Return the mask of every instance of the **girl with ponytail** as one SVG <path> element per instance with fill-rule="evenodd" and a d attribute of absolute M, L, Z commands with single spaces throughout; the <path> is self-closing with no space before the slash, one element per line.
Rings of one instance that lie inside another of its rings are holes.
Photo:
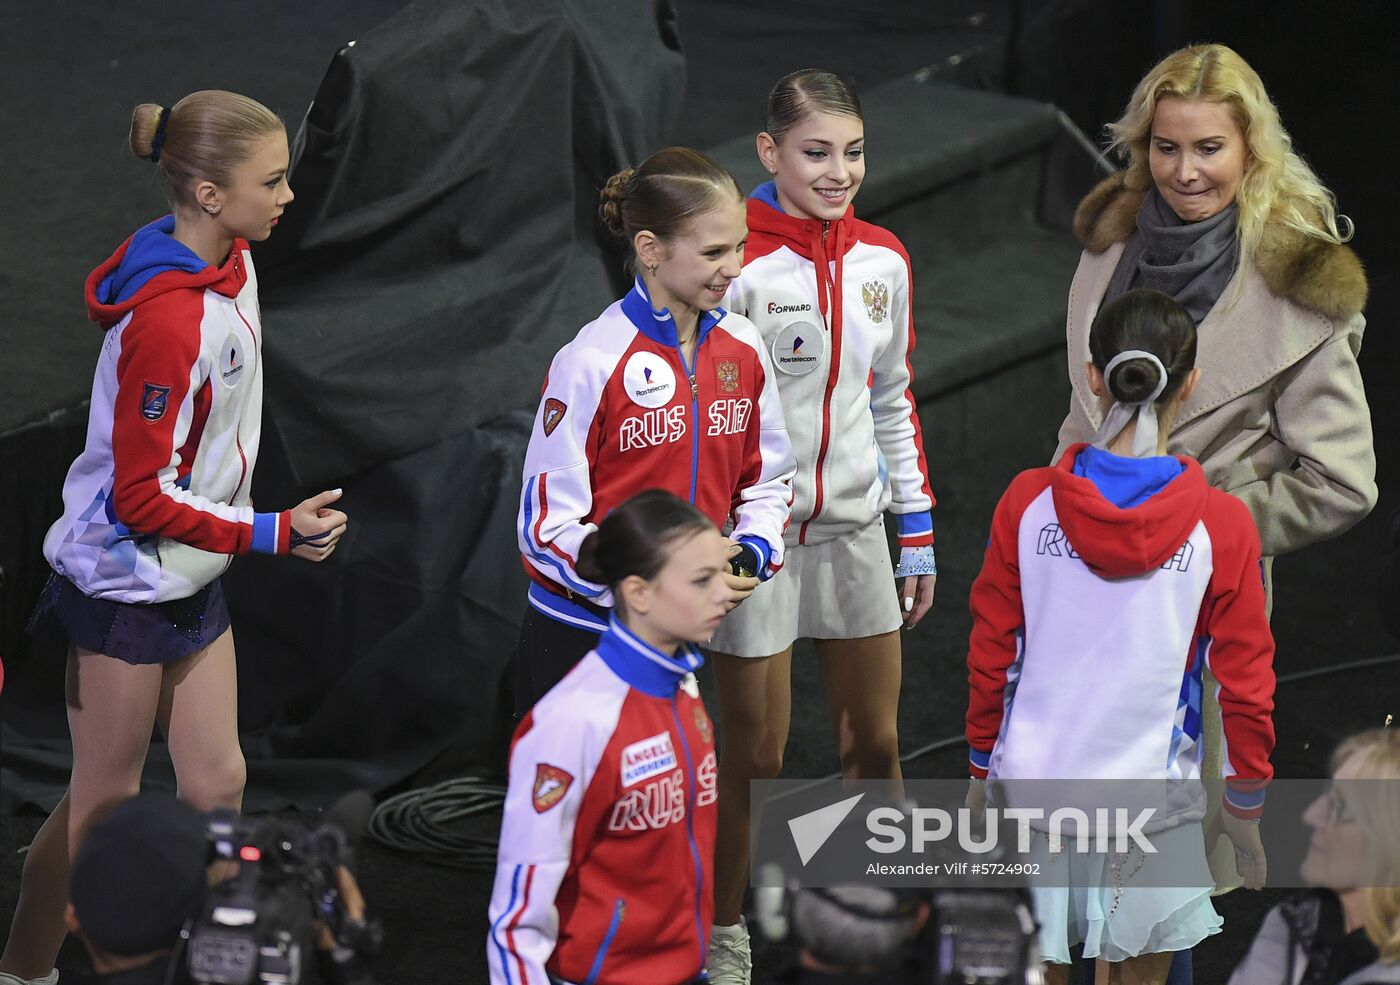
<path fill-rule="evenodd" d="M 606 586 L 614 602 L 606 631 L 571 671 L 524 716 L 513 739 L 487 946 L 492 985 L 553 981 L 678 985 L 699 980 L 704 968 L 712 913 L 711 876 L 716 817 L 715 735 L 692 675 L 704 663 L 696 643 L 708 639 L 731 605 L 729 542 L 699 509 L 664 490 L 647 490 L 622 503 L 580 540 L 574 569 L 581 578 Z"/>
<path fill-rule="evenodd" d="M 1210 486 L 1196 460 L 1166 455 L 1170 425 L 1197 385 L 1195 324 L 1185 306 L 1163 293 L 1134 289 L 1102 307 L 1093 323 L 1085 372 L 1103 422 L 1091 442 L 1072 445 L 1056 466 L 1022 472 L 996 507 L 984 564 L 972 590 L 967 727 L 973 806 L 985 801 L 982 780 L 1151 780 L 1198 785 L 1204 779 L 1202 673 L 1208 663 L 1219 683 L 1218 718 L 1230 751 L 1220 813 L 1246 884 L 1259 889 L 1266 875 L 1258 824 L 1272 771 L 1273 641 L 1266 619 L 1258 533 L 1244 503 Z M 1071 948 L 1082 943 L 1084 956 L 1119 965 L 1108 980 L 1162 983 L 1176 953 L 1219 931 L 1201 823 L 1207 805 L 1198 797 L 1194 803 L 1161 807 L 1144 827 L 1156 852 L 1152 858 L 1062 853 L 1046 861 L 1047 884 L 1032 889 L 1051 983 L 1067 982 Z"/>

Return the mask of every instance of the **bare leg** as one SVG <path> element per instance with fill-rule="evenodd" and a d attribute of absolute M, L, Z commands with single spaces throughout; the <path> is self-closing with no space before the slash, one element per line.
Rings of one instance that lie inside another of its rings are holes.
<path fill-rule="evenodd" d="M 839 752 L 843 776 L 847 779 L 902 781 L 902 773 L 899 761 L 897 713 L 902 676 L 902 655 L 899 635 L 897 631 L 878 636 L 846 640 L 816 640 L 816 646 L 824 681 L 831 720 Z M 902 796 L 902 783 L 896 782 L 890 792 L 890 796 Z"/>
<path fill-rule="evenodd" d="M 1048 985 L 1069 985 L 1070 973 L 1073 965 L 1052 963 L 1045 963 L 1045 980 Z"/>
<path fill-rule="evenodd" d="M 228 630 L 206 648 L 166 668 L 161 683 L 158 719 L 166 736 L 177 778 L 180 797 L 203 812 L 215 808 L 240 809 L 247 768 L 239 745 L 236 664 L 232 631 Z"/>
<path fill-rule="evenodd" d="M 781 770 L 791 717 L 791 647 L 776 655 L 751 659 L 716 653 L 711 654 L 719 696 L 720 726 L 720 749 L 718 787 L 718 826 L 715 856 L 715 924 L 723 926 L 739 922 L 748 877 L 750 830 L 750 780 L 776 778 Z"/>
<path fill-rule="evenodd" d="M 162 669 L 159 665 L 132 665 L 90 650 L 78 649 L 69 655 L 66 694 L 74 761 L 68 794 L 36 838 L 26 862 L 19 900 L 0 969 L 25 979 L 48 975 L 66 932 L 63 917 L 70 860 L 87 825 L 100 810 L 137 792 L 157 710 Z"/>
<path fill-rule="evenodd" d="M 68 849 L 69 798 L 66 794 L 38 831 L 25 858 L 21 879 L 20 893 L 3 956 L 0 960 L 0 970 L 27 979 L 42 977 L 50 971 L 66 934 L 62 916 L 67 898 L 68 875 L 70 864 Z"/>

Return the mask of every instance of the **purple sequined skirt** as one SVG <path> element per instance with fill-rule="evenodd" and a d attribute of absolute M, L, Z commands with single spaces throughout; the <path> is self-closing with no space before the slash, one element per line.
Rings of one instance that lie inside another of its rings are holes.
<path fill-rule="evenodd" d="M 229 613 L 218 578 L 189 598 L 156 603 L 132 603 L 90 598 L 65 577 L 53 572 L 45 586 L 27 628 L 32 635 L 44 637 L 62 636 L 75 646 L 100 653 L 134 664 L 162 664 L 180 660 L 208 646 L 229 628 Z"/>

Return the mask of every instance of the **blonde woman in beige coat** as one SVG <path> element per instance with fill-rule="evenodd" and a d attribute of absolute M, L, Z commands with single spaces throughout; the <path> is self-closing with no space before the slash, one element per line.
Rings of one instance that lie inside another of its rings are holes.
<path fill-rule="evenodd" d="M 1089 328 L 1100 305 L 1132 288 L 1147 287 L 1170 294 L 1186 306 L 1198 323 L 1199 385 L 1169 425 L 1168 451 L 1198 458 L 1211 484 L 1239 497 L 1250 510 L 1260 532 L 1271 605 L 1271 558 L 1338 536 L 1367 515 L 1377 498 L 1370 415 L 1357 362 L 1365 324 L 1366 277 L 1350 247 L 1351 221 L 1336 214 L 1333 197 L 1296 153 L 1257 74 L 1237 53 L 1221 44 L 1178 49 L 1155 66 L 1136 88 L 1122 118 L 1110 126 L 1112 149 L 1128 159 L 1127 171 L 1105 180 L 1084 199 L 1075 216 L 1075 231 L 1085 248 L 1070 289 L 1067 324 L 1068 370 L 1073 392 L 1054 461 L 1074 442 L 1093 441 L 1103 420 L 1098 401 L 1086 385 Z M 1222 752 L 1214 682 L 1207 669 L 1203 680 L 1202 739 L 1206 775 L 1218 775 Z M 1238 885 L 1227 842 L 1210 859 L 1222 886 Z"/>
<path fill-rule="evenodd" d="M 1242 499 L 1254 517 L 1268 559 L 1339 535 L 1367 515 L 1377 498 L 1370 417 L 1357 360 L 1365 324 L 1366 277 L 1357 257 L 1342 241 L 1331 196 L 1297 155 L 1256 73 L 1234 51 L 1220 44 L 1178 50 L 1158 64 L 1138 86 L 1122 119 L 1110 126 L 1115 149 L 1128 152 L 1129 170 L 1104 181 L 1080 203 L 1074 228 L 1085 249 L 1070 289 L 1067 326 L 1068 368 L 1074 391 L 1054 460 L 1073 442 L 1092 441 L 1102 419 L 1098 402 L 1085 383 L 1089 327 L 1101 303 L 1133 287 L 1154 287 L 1178 298 L 1198 320 L 1200 384 L 1170 427 L 1169 452 L 1198 458 L 1212 484 Z"/>

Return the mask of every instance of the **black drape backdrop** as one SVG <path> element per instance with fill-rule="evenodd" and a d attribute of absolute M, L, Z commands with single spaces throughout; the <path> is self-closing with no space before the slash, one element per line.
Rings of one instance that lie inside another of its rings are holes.
<path fill-rule="evenodd" d="M 326 486 L 343 485 L 351 529 L 330 562 L 318 566 L 286 558 L 239 558 L 225 577 L 240 658 L 240 723 L 250 772 L 248 808 L 322 805 L 351 785 L 382 789 L 413 775 L 500 765 L 511 724 L 500 708 L 526 587 L 513 535 L 523 453 L 544 372 L 554 351 L 615 297 L 621 284 L 620 254 L 596 224 L 597 191 L 609 175 L 660 146 L 681 104 L 685 70 L 671 0 L 602 5 L 581 0 L 417 0 L 335 56 L 294 143 L 291 181 L 297 198 L 273 239 L 257 247 L 267 372 L 265 438 L 254 489 L 259 508 L 283 507 Z M 31 801 L 52 807 L 66 780 L 69 755 L 61 707 L 61 660 L 51 660 L 5 694 L 2 809 Z M 157 742 L 146 781 L 153 786 L 171 783 L 168 755 Z"/>

